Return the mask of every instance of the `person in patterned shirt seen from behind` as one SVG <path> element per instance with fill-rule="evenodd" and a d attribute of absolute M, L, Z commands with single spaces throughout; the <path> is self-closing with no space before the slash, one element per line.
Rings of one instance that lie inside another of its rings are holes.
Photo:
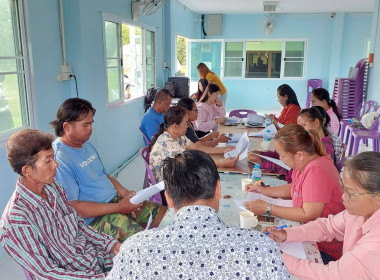
<path fill-rule="evenodd" d="M 280 251 L 274 242 L 265 235 L 255 230 L 242 229 L 224 224 L 218 216 L 219 202 L 221 195 L 221 186 L 218 172 L 214 160 L 204 152 L 195 150 L 190 150 L 178 154 L 172 158 L 165 159 L 163 163 L 163 177 L 165 185 L 165 194 L 169 207 L 173 208 L 176 213 L 174 221 L 171 225 L 160 229 L 154 229 L 136 234 L 123 243 L 118 254 L 114 259 L 114 266 L 106 279 L 289 279 L 289 275 L 280 255 Z"/>
<path fill-rule="evenodd" d="M 55 180 L 58 163 L 54 160 L 54 151 L 52 147 L 53 135 L 36 130 L 26 129 L 13 134 L 7 142 L 8 160 L 12 168 L 19 176 L 15 190 L 4 211 L 0 221 L 0 243 L 7 253 L 36 279 L 103 279 L 112 266 L 112 257 L 117 254 L 121 244 L 116 240 L 105 234 L 100 233 L 85 224 L 82 218 L 78 216 L 75 210 L 68 202 L 63 187 Z"/>

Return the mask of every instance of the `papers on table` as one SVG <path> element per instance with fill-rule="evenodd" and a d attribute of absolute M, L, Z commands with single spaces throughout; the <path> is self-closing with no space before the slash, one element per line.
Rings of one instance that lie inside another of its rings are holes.
<path fill-rule="evenodd" d="M 226 133 L 225 135 L 230 138 L 231 138 L 231 139 L 227 141 L 227 145 L 231 146 L 235 146 L 238 143 L 242 136 L 242 134 L 230 133 Z"/>
<path fill-rule="evenodd" d="M 238 156 L 239 156 L 239 160 L 241 160 L 247 157 L 249 146 L 250 144 L 249 139 L 247 133 L 244 133 L 239 140 L 237 144 L 235 149 L 228 152 L 224 154 L 224 158 L 234 158 Z"/>
<path fill-rule="evenodd" d="M 270 157 L 255 153 L 251 153 L 261 157 L 262 158 L 263 158 L 280 166 L 286 169 L 286 170 L 290 170 L 291 168 L 284 163 L 284 162 L 279 159 L 272 158 Z"/>
<path fill-rule="evenodd" d="M 236 125 L 240 124 L 240 120 L 241 122 L 240 118 L 236 117 L 226 117 L 226 120 L 223 124 L 227 126 L 232 125 Z"/>
<path fill-rule="evenodd" d="M 240 207 L 244 207 L 244 202 L 252 201 L 257 199 L 262 200 L 268 203 L 270 203 L 274 205 L 285 207 L 293 207 L 292 200 L 286 200 L 279 198 L 275 199 L 264 195 L 259 193 L 252 192 L 248 192 L 246 199 L 235 199 L 235 204 L 238 208 Z"/>
<path fill-rule="evenodd" d="M 131 203 L 134 204 L 138 204 L 153 196 L 163 190 L 164 190 L 164 185 L 165 187 L 163 180 L 155 185 L 149 187 L 141 190 L 136 193 L 130 200 Z"/>
<path fill-rule="evenodd" d="M 255 114 L 248 114 L 247 119 L 247 120 L 246 124 L 250 126 L 257 127 L 264 127 L 265 125 L 265 120 L 264 116 L 262 116 Z"/>
<path fill-rule="evenodd" d="M 306 259 L 306 256 L 304 248 L 302 243 L 300 242 L 283 242 L 278 244 L 280 249 L 285 253 L 286 253 L 297 258 L 304 259 Z"/>
<path fill-rule="evenodd" d="M 251 137 L 263 137 L 265 132 L 268 130 L 270 130 L 271 135 L 272 139 L 277 132 L 276 126 L 275 128 L 274 124 L 269 125 L 271 126 L 266 127 L 260 131 L 256 132 L 250 132 L 249 135 Z M 278 123 L 279 128 L 282 128 L 284 125 L 280 123 Z"/>

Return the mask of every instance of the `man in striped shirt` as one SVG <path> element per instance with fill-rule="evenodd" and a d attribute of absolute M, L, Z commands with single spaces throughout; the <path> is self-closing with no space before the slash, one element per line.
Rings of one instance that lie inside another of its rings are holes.
<path fill-rule="evenodd" d="M 53 135 L 44 133 L 37 130 L 26 129 L 19 132 L 10 137 L 7 145 L 9 162 L 14 171 L 20 175 L 15 190 L 4 211 L 0 221 L 0 242 L 6 252 L 35 277 L 39 279 L 103 279 L 112 267 L 112 257 L 117 254 L 121 244 L 116 240 L 105 234 L 100 233 L 85 224 L 68 202 L 63 188 L 55 181 L 56 169 L 58 165 L 54 158 L 54 151 L 52 147 Z"/>

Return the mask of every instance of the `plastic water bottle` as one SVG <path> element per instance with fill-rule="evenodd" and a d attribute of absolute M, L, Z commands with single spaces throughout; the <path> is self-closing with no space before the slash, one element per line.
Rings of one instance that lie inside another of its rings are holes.
<path fill-rule="evenodd" d="M 261 171 L 260 166 L 259 164 L 255 164 L 253 169 L 252 172 L 252 181 L 255 182 L 260 181 L 261 179 L 262 174 Z"/>
<path fill-rule="evenodd" d="M 267 116 L 265 122 L 265 127 L 267 127 L 271 125 L 272 123 L 272 122 L 269 116 Z"/>
<path fill-rule="evenodd" d="M 271 138 L 271 133 L 269 129 L 267 129 L 264 133 L 263 138 L 264 142 L 270 142 L 272 137 Z"/>

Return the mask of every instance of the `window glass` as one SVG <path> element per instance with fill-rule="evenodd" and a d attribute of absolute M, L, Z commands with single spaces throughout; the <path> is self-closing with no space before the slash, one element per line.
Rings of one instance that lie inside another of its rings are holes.
<path fill-rule="evenodd" d="M 224 75 L 227 77 L 241 77 L 242 75 L 243 66 L 242 62 L 244 59 L 243 55 L 244 47 L 244 43 L 242 42 L 226 42 L 225 45 L 225 71 Z"/>
<path fill-rule="evenodd" d="M 187 76 L 187 50 L 188 38 L 177 35 L 177 49 L 176 68 L 176 76 Z"/>
<path fill-rule="evenodd" d="M 24 31 L 21 18 L 19 12 L 21 1 L 9 0 L 0 0 L 0 72 L 0 135 L 10 132 L 11 130 L 31 125 L 30 124 L 27 102 L 27 86 L 28 70 L 26 53 L 23 48 L 22 33 Z"/>
<path fill-rule="evenodd" d="M 285 43 L 285 47 L 284 70 L 284 77 L 303 77 L 304 67 L 304 58 L 305 46 L 305 42 L 301 41 L 288 41 Z"/>

